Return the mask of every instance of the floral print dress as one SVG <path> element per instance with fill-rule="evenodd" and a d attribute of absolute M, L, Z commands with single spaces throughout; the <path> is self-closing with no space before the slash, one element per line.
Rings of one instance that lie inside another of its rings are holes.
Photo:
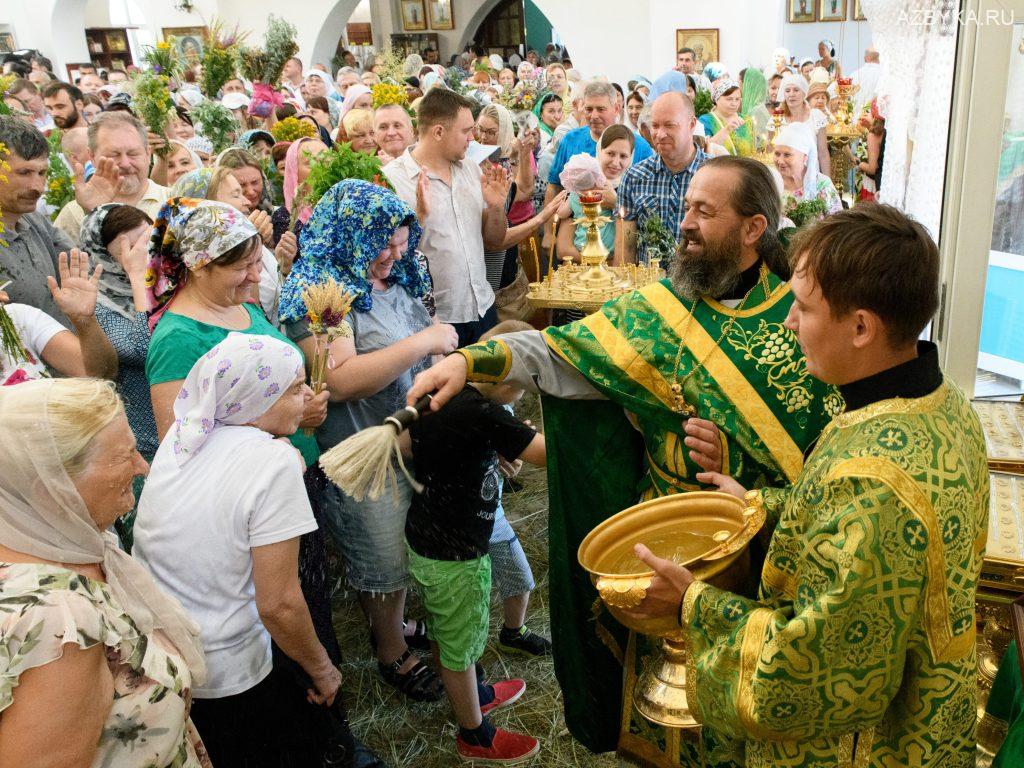
<path fill-rule="evenodd" d="M 191 673 L 180 655 L 159 631 L 144 636 L 114 600 L 107 585 L 73 571 L 52 565 L 0 563 L 0 716 L 11 704 L 21 673 L 59 659 L 65 644 L 75 643 L 84 650 L 103 643 L 114 684 L 114 698 L 91 766 L 121 768 L 212 768 L 204 746 L 189 718 L 191 702 Z"/>

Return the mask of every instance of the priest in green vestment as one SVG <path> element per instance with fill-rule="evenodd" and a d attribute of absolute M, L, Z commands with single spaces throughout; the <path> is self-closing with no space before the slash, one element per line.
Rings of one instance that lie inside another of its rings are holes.
<path fill-rule="evenodd" d="M 975 594 L 987 537 L 989 478 L 981 423 L 961 391 L 941 374 L 936 346 L 917 339 L 938 308 L 939 252 L 924 228 L 892 207 L 866 204 L 826 219 L 794 244 L 792 288 L 795 301 L 786 325 L 795 331 L 812 375 L 839 386 L 846 408 L 822 433 L 795 482 L 782 490 L 763 491 L 773 531 L 756 600 L 693 580 L 688 571 L 637 546 L 637 554 L 658 573 L 637 616 L 677 615 L 688 635 L 694 693 L 690 709 L 747 768 L 814 766 L 966 768 L 975 764 L 976 691 Z M 743 494 L 742 483 L 718 474 L 707 478 L 727 492 Z"/>
<path fill-rule="evenodd" d="M 604 611 L 587 574 L 576 563 L 579 542 L 599 522 L 642 499 L 699 489 L 698 472 L 716 468 L 742 479 L 748 487 L 779 486 L 795 481 L 803 465 L 803 453 L 843 404 L 836 391 L 810 376 L 793 334 L 783 326 L 793 298 L 786 282 L 788 266 L 778 238 L 779 197 L 768 169 L 752 159 L 725 157 L 710 161 L 695 173 L 687 191 L 684 243 L 672 263 L 668 279 L 615 299 L 581 321 L 540 332 L 509 334 L 461 350 L 417 377 L 409 398 L 435 391 L 434 407 L 439 407 L 468 380 L 482 382 L 511 381 L 542 394 L 548 455 L 550 600 L 555 669 L 562 690 L 567 724 L 573 736 L 595 752 L 613 750 L 651 766 L 701 765 L 703 745 L 696 734 L 658 728 L 642 718 L 632 705 L 633 672 L 656 646 L 642 636 L 627 643 L 627 632 Z M 727 756 L 714 766 L 741 765 Z"/>

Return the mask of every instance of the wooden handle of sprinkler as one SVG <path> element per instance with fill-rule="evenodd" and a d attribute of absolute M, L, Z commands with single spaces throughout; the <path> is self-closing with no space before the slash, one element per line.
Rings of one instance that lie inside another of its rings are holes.
<path fill-rule="evenodd" d="M 422 397 L 416 402 L 414 406 L 408 406 L 390 415 L 384 422 L 395 424 L 399 427 L 399 432 L 405 431 L 421 416 L 429 411 L 432 398 L 432 394 L 427 394 Z"/>

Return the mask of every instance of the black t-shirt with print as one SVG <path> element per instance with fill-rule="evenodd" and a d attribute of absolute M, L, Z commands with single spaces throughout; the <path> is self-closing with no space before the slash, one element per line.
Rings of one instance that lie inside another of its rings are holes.
<path fill-rule="evenodd" d="M 535 436 L 534 430 L 517 419 L 508 410 L 484 397 L 474 388 L 467 386 L 440 410 L 426 414 L 410 427 L 416 479 L 425 486 L 423 493 L 415 495 L 408 513 L 405 531 L 407 541 L 414 552 L 430 559 L 459 561 L 477 558 L 486 554 L 499 497 L 498 455 L 510 461 L 517 459 Z"/>

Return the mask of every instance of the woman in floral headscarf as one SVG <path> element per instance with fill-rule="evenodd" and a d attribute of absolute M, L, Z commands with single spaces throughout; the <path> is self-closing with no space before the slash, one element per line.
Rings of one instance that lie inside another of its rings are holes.
<path fill-rule="evenodd" d="M 173 407 L 176 420 L 154 459 L 139 506 L 135 555 L 161 588 L 177 599 L 200 624 L 208 671 L 207 683 L 193 689 L 193 718 L 215 765 L 321 765 L 332 733 L 323 727 L 326 713 L 319 705 L 331 705 L 342 681 L 329 651 L 319 640 L 296 575 L 301 535 L 316 532 L 317 522 L 304 494 L 302 463 L 295 451 L 274 438 L 296 431 L 309 393 L 302 354 L 286 340 L 233 332 L 197 360 L 187 376 Z M 345 748 L 353 752 L 351 735 L 343 724 Z"/>
<path fill-rule="evenodd" d="M 366 427 L 378 425 L 385 417 L 404 406 L 406 394 L 416 373 L 429 366 L 431 356 L 453 352 L 458 338 L 452 326 L 435 324 L 421 301 L 431 287 L 426 269 L 414 255 L 422 232 L 413 210 L 392 192 L 368 182 L 348 180 L 337 184 L 321 198 L 300 237 L 302 254 L 285 283 L 281 301 L 281 319 L 289 336 L 310 356 L 314 347 L 302 298 L 303 287 L 334 279 L 355 297 L 348 319 L 353 335 L 334 340 L 329 348 L 333 364 L 326 377 L 331 398 L 327 417 L 316 436 L 324 450 Z M 357 502 L 329 484 L 325 498 L 326 524 L 346 560 L 348 583 L 358 591 L 376 643 L 380 671 L 386 680 L 414 700 L 436 700 L 443 694 L 438 676 L 409 653 L 408 641 L 424 648 L 427 639 L 421 621 L 405 630 L 416 638 L 405 638 L 401 629 L 408 576 L 404 538 L 405 517 L 412 491 L 401 472 L 397 496 L 386 494 L 379 500 Z"/>
<path fill-rule="evenodd" d="M 150 263 L 147 278 L 151 299 L 150 325 L 155 327 L 146 364 L 156 424 L 161 441 L 174 423 L 174 406 L 185 380 L 196 361 L 233 332 L 267 336 L 292 343 L 272 325 L 251 298 L 259 280 L 261 264 L 260 241 L 256 228 L 235 208 L 216 202 L 173 197 L 165 204 L 158 215 L 150 245 Z M 300 558 L 300 577 L 320 640 L 336 659 L 341 659 L 331 622 L 326 560 L 321 534 L 315 532 L 304 536 Z M 300 428 L 288 437 L 304 458 L 306 491 L 316 516 L 318 512 L 325 479 L 317 463 L 319 452 L 315 439 Z M 301 427 L 317 428 L 326 416 L 327 392 L 307 397 Z"/>

